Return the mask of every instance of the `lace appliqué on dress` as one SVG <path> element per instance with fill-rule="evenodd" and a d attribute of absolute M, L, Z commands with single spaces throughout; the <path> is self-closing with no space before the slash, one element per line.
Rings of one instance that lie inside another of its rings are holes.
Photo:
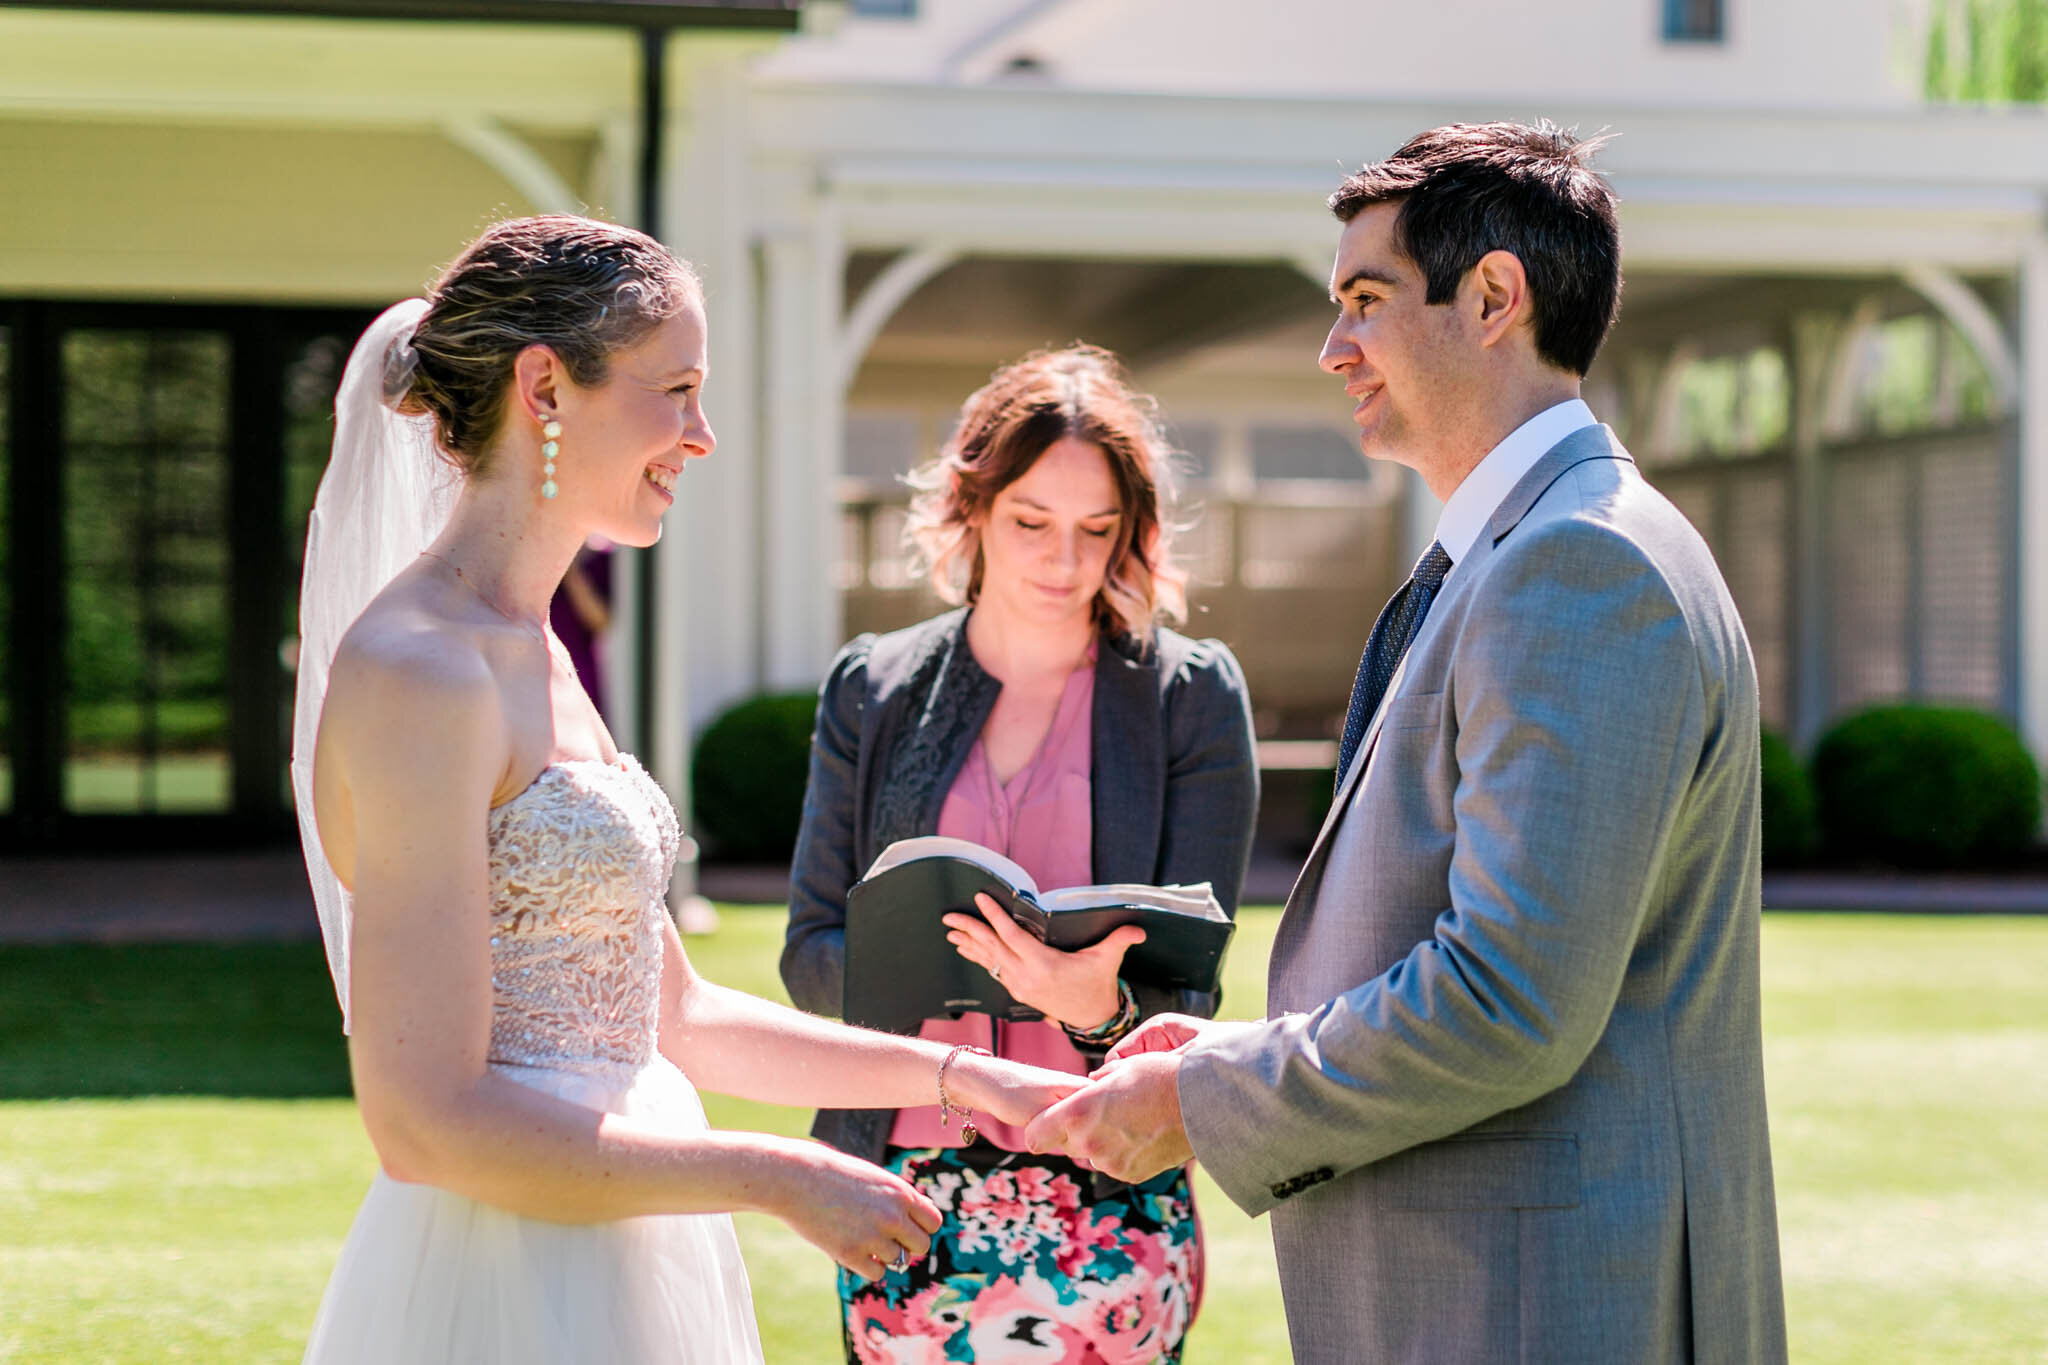
<path fill-rule="evenodd" d="M 609 1076 L 628 1074 L 651 1060 L 655 1050 L 667 882 L 679 847 L 679 823 L 664 793 L 638 763 L 623 755 L 619 767 L 592 759 L 552 763 L 525 791 L 492 811 L 489 823 L 493 984 L 490 1061 Z"/>

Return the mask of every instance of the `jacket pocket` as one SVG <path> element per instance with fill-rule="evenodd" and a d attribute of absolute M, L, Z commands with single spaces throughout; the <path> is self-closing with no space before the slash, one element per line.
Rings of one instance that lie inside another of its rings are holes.
<path fill-rule="evenodd" d="M 1377 1204 L 1389 1210 L 1436 1211 L 1499 1209 L 1574 1208 L 1580 1203 L 1580 1164 L 1577 1136 L 1563 1133 L 1493 1133 L 1449 1138 L 1394 1154 L 1369 1168 Z"/>
<path fill-rule="evenodd" d="M 1381 732 L 1433 728 L 1439 724 L 1444 700 L 1443 691 L 1400 695 L 1388 701 L 1385 706 L 1385 715 L 1381 725 Z"/>

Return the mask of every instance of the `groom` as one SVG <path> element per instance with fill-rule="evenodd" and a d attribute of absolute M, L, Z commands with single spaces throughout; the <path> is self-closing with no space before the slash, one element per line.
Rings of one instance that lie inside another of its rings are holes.
<path fill-rule="evenodd" d="M 1435 541 L 1375 626 L 1357 674 L 1333 808 L 1290 897 L 1270 964 L 1269 1019 L 1246 1025 L 1163 1017 L 1119 1046 L 1101 1080 L 1039 1116 L 1027 1136 L 1131 1180 L 1195 1156 L 1247 1212 L 1270 1212 L 1297 1362 L 1775 1362 L 1786 1356 L 1759 1022 L 1759 712 L 1750 647 L 1708 549 L 1578 396 L 1615 313 L 1620 285 L 1613 194 L 1586 162 L 1592 147 L 1551 126 L 1489 125 L 1435 128 L 1347 180 L 1329 202 L 1343 224 L 1330 289 L 1340 312 L 1320 359 L 1354 399 L 1364 454 L 1411 465 L 1445 504 Z"/>

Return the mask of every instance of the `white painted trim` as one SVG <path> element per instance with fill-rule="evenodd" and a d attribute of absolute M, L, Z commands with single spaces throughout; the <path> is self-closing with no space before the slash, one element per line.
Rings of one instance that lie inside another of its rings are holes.
<path fill-rule="evenodd" d="M 762 77 L 755 81 L 758 116 L 748 129 L 755 146 L 780 154 L 1042 164 L 1049 160 L 1146 166 L 1151 174 L 1287 176 L 1327 191 L 1365 156 L 1388 153 L 1419 128 L 1482 117 L 1527 117 L 1524 101 L 1449 100 L 1437 101 L 1187 95 L 998 84 L 990 85 L 830 84 Z M 1657 107 L 1591 101 L 1545 110 L 1562 124 L 1614 128 L 1626 133 L 1601 152 L 1600 162 L 1627 200 L 1660 182 L 1744 184 L 1796 195 L 1828 194 L 1833 186 L 1865 185 L 1933 193 L 2033 187 L 2048 156 L 2048 125 L 2033 111 L 1917 107 L 1853 112 L 1767 108 Z"/>
<path fill-rule="evenodd" d="M 1874 294 L 1861 300 L 1836 336 L 1821 396 L 1821 430 L 1824 437 L 1832 438 L 1850 435 L 1856 424 L 1856 389 L 1860 376 L 1861 352 L 1865 339 L 1882 321 L 1883 300 Z"/>
<path fill-rule="evenodd" d="M 451 141 L 471 152 L 516 188 L 525 197 L 536 213 L 581 213 L 583 206 L 581 196 L 528 144 L 489 114 L 463 114 L 444 119 L 438 127 Z"/>
<path fill-rule="evenodd" d="M 1681 342 L 1671 348 L 1663 360 L 1651 389 L 1652 396 L 1649 421 L 1644 431 L 1641 454 L 1653 462 L 1660 462 L 1675 453 L 1682 376 L 1685 369 L 1698 355 L 1696 347 L 1690 342 Z"/>
<path fill-rule="evenodd" d="M 832 573 L 837 556 L 842 396 L 836 385 L 817 383 L 814 376 L 835 374 L 836 324 L 844 262 L 828 206 L 820 204 L 805 229 L 774 236 L 764 241 L 765 292 L 760 312 L 763 354 L 773 358 L 762 376 L 765 459 L 759 511 L 765 529 L 762 686 L 769 690 L 815 688 L 837 643 L 841 606 Z"/>
<path fill-rule="evenodd" d="M 1935 306 L 1971 346 L 1984 367 L 1991 382 L 1998 411 L 2008 411 L 2017 397 L 2021 359 L 1999 320 L 1982 298 L 1953 272 L 1923 261 L 1907 266 L 1902 273 L 1906 283 Z"/>
<path fill-rule="evenodd" d="M 1320 192 L 1239 183 L 1170 190 L 1078 179 L 1069 183 L 1002 183 L 981 177 L 965 166 L 935 166 L 892 182 L 861 180 L 840 165 L 829 169 L 849 248 L 899 250 L 905 242 L 946 241 L 965 253 L 1034 257 L 1082 255 L 1107 258 L 1272 261 L 1296 266 L 1315 258 L 1326 269 L 1334 238 Z M 1901 261 L 1924 261 L 1966 271 L 2009 271 L 2037 215 L 2004 205 L 1957 206 L 1940 212 L 1921 205 L 1877 212 L 1858 206 L 1710 204 L 1683 206 L 1624 200 L 1619 210 L 1626 270 L 1853 274 L 1895 278 Z"/>
<path fill-rule="evenodd" d="M 842 395 L 849 391 L 864 356 L 889 319 L 919 288 L 961 258 L 962 252 L 950 242 L 930 241 L 911 248 L 899 255 L 870 282 L 849 312 L 839 331 L 838 390 Z"/>
<path fill-rule="evenodd" d="M 2018 605 L 2019 655 L 2019 725 L 2029 749 L 2037 756 L 2048 756 L 2048 232 L 2036 232 L 2021 258 L 2019 352 L 2024 369 L 2019 392 L 2019 455 L 2017 472 L 2020 504 Z"/>

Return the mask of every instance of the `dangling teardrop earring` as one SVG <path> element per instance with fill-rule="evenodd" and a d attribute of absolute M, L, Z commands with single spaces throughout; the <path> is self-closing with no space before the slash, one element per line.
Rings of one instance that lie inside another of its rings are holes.
<path fill-rule="evenodd" d="M 551 499 L 556 497 L 559 489 L 554 477 L 556 470 L 555 460 L 559 452 L 559 439 L 562 433 L 562 425 L 558 419 L 551 415 L 542 419 L 542 433 L 545 439 L 541 449 L 545 461 L 544 468 L 545 479 L 541 488 L 542 498 Z"/>

